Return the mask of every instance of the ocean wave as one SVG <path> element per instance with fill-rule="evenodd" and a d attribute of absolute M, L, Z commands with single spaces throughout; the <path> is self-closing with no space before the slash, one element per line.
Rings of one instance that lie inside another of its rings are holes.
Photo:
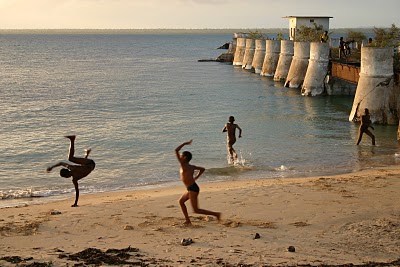
<path fill-rule="evenodd" d="M 211 168 L 207 169 L 207 174 L 211 175 L 222 176 L 231 176 L 245 172 L 246 172 L 254 170 L 254 167 L 250 166 L 238 165 L 232 165 L 230 166 L 223 167 L 217 168 Z"/>
<path fill-rule="evenodd" d="M 28 188 L 26 189 L 4 190 L 0 190 L 0 200 L 20 199 L 29 198 L 35 198 L 48 197 L 61 195 L 66 194 L 72 192 L 72 189 L 40 189 Z"/>

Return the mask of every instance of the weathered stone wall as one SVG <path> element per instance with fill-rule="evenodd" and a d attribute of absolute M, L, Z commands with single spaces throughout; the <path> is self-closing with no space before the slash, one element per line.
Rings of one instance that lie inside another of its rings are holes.
<path fill-rule="evenodd" d="M 255 51 L 252 64 L 252 70 L 254 73 L 259 74 L 261 73 L 264 60 L 265 56 L 266 47 L 266 43 L 265 39 L 256 39 L 255 42 Z"/>
<path fill-rule="evenodd" d="M 310 42 L 294 42 L 294 54 L 285 83 L 285 87 L 296 88 L 300 88 L 303 83 L 306 74 L 309 61 L 310 53 Z"/>
<path fill-rule="evenodd" d="M 397 124 L 398 122 L 397 110 L 398 104 L 398 97 L 395 90 L 394 84 L 393 61 L 393 48 L 362 47 L 361 52 L 361 63 L 360 78 L 358 82 L 357 89 L 349 119 L 351 121 L 359 121 L 362 114 L 364 114 L 364 109 L 368 108 L 370 112 L 372 122 L 383 124 Z"/>
<path fill-rule="evenodd" d="M 283 82 L 286 80 L 289 70 L 293 58 L 294 52 L 294 42 L 291 40 L 282 40 L 281 43 L 281 49 L 280 51 L 278 64 L 275 73 L 274 77 L 274 81 L 279 81 Z"/>
<path fill-rule="evenodd" d="M 314 96 L 323 94 L 325 89 L 324 84 L 325 79 L 327 74 L 329 61 L 329 44 L 327 43 L 312 42 L 310 45 L 310 58 L 308 67 L 303 86 L 302 87 L 302 95 L 307 96 Z"/>
<path fill-rule="evenodd" d="M 273 77 L 275 73 L 279 59 L 280 49 L 281 46 L 280 41 L 276 40 L 266 40 L 266 47 L 265 56 L 261 73 L 259 74 L 262 76 Z"/>

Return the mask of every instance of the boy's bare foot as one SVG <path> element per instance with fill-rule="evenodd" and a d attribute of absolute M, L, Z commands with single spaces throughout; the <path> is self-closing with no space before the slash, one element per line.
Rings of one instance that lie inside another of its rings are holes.
<path fill-rule="evenodd" d="M 85 149 L 85 157 L 86 159 L 89 155 L 91 151 L 91 149 L 89 148 L 87 149 Z"/>
<path fill-rule="evenodd" d="M 70 206 L 72 207 L 78 207 L 78 205 L 77 204 L 73 204 L 73 205 Z"/>
<path fill-rule="evenodd" d="M 182 224 L 185 226 L 192 226 L 192 225 L 191 221 L 186 221 Z"/>
<path fill-rule="evenodd" d="M 71 140 L 74 140 L 76 137 L 76 135 L 67 135 L 63 137 L 67 138 Z"/>

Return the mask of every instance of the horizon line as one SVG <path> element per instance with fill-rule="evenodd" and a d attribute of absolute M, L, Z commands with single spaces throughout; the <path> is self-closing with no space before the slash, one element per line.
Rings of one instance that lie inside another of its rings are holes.
<path fill-rule="evenodd" d="M 77 30 L 250 30 L 267 29 L 265 30 L 274 29 L 290 29 L 287 27 L 267 27 L 263 28 L 257 27 L 252 28 L 246 27 L 233 27 L 231 28 L 0 28 L 0 31 L 11 30 L 16 30 L 14 31 L 23 30 Z M 340 27 L 330 28 L 330 30 L 335 29 L 355 29 L 353 28 L 362 29 L 371 29 L 377 27 L 375 26 L 360 26 L 358 27 Z"/>

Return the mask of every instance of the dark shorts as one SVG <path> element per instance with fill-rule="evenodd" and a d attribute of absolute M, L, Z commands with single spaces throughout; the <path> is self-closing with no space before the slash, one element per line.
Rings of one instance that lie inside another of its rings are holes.
<path fill-rule="evenodd" d="M 186 190 L 199 193 L 200 191 L 200 189 L 198 185 L 196 184 L 198 183 L 194 183 L 190 186 L 186 188 L 188 189 Z"/>

